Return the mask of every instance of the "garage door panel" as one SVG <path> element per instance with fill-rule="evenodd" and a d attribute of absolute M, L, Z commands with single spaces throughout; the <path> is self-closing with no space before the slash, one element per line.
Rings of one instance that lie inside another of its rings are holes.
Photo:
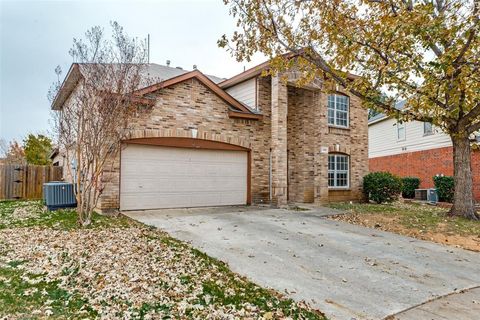
<path fill-rule="evenodd" d="M 136 145 L 129 145 L 122 150 L 121 165 L 121 190 L 120 205 L 122 210 L 207 206 L 245 204 L 247 197 L 247 153 L 240 151 L 212 150 L 178 148 Z"/>
<path fill-rule="evenodd" d="M 214 177 L 209 179 L 204 177 L 193 178 L 182 177 L 184 178 L 178 178 L 173 181 L 169 178 L 159 178 L 142 179 L 142 181 L 134 180 L 123 180 L 124 184 L 122 187 L 122 193 L 155 192 L 207 192 L 219 191 L 217 192 L 226 191 L 243 191 L 245 188 L 243 179 L 231 179 L 227 177 Z M 222 185 L 222 190 L 219 190 L 219 185 Z"/>

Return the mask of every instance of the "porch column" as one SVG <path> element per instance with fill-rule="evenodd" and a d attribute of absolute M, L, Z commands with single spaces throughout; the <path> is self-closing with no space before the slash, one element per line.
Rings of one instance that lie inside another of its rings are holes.
<path fill-rule="evenodd" d="M 288 101 L 288 96 L 287 85 L 281 81 L 279 75 L 272 76 L 271 87 L 272 100 L 271 105 L 271 148 L 272 166 L 271 170 L 272 174 L 272 178 L 271 182 L 272 186 L 272 205 L 279 207 L 286 206 L 287 204 L 287 146 L 287 123 Z"/>
<path fill-rule="evenodd" d="M 314 204 L 323 204 L 328 202 L 328 140 L 327 108 L 323 105 L 324 95 L 320 90 L 316 90 L 314 97 L 314 105 L 312 106 L 314 109 L 314 166 Z"/>

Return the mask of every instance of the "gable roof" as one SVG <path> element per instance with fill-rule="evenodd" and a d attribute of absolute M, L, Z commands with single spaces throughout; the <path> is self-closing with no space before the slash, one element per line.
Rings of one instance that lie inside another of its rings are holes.
<path fill-rule="evenodd" d="M 202 73 L 198 70 L 193 70 L 195 71 L 188 72 L 158 83 L 154 84 L 136 91 L 137 95 L 143 96 L 150 93 L 194 78 L 199 81 L 232 107 L 234 108 L 229 111 L 229 115 L 235 117 L 242 117 L 244 114 L 246 118 L 255 119 L 259 119 L 263 116 L 255 112 L 234 98 L 220 87 L 210 78 Z"/>
<path fill-rule="evenodd" d="M 370 125 L 387 119 L 390 118 L 390 117 L 383 113 L 379 113 L 368 120 L 368 125 Z M 401 100 L 395 104 L 395 108 L 398 110 L 402 110 L 405 108 L 406 100 Z"/>
<path fill-rule="evenodd" d="M 152 63 L 151 63 L 146 65 L 146 66 L 141 72 L 145 79 L 153 79 L 159 82 L 167 80 L 192 71 L 186 70 L 179 67 L 173 67 Z M 225 80 L 225 78 L 221 78 L 216 76 L 210 75 L 204 75 L 216 84 Z"/>
<path fill-rule="evenodd" d="M 264 70 L 267 70 L 270 65 L 270 61 L 266 61 L 245 71 L 230 78 L 223 81 L 218 84 L 222 89 L 226 89 L 239 83 L 260 75 Z"/>
<path fill-rule="evenodd" d="M 138 101 L 143 102 L 147 101 L 141 97 L 146 94 L 190 79 L 195 78 L 207 87 L 228 104 L 230 105 L 229 116 L 233 117 L 253 119 L 261 119 L 262 115 L 249 108 L 237 100 L 216 84 L 226 79 L 218 77 L 204 74 L 197 70 L 189 71 L 177 68 L 155 64 L 148 64 L 141 70 L 142 80 L 136 93 L 139 95 Z M 74 90 L 79 80 L 83 77 L 82 70 L 87 64 L 73 63 L 70 68 L 51 106 L 52 110 L 59 110 Z M 157 83 L 151 85 L 146 85 L 153 80 Z"/>
<path fill-rule="evenodd" d="M 264 71 L 268 70 L 270 67 L 270 63 L 271 59 L 264 62 L 247 70 L 228 79 L 226 79 L 218 83 L 218 84 L 222 89 L 226 89 L 240 83 L 260 75 Z M 301 54 L 301 50 L 298 52 L 293 52 L 287 53 L 283 55 L 285 58 L 290 59 L 297 57 Z M 350 79 L 356 79 L 360 76 L 350 73 L 347 73 L 347 77 Z"/>

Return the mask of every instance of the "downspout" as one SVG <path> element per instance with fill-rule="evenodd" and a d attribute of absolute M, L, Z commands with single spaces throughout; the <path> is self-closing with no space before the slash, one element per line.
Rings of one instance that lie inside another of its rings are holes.
<path fill-rule="evenodd" d="M 272 201 L 272 197 L 273 199 L 272 192 L 272 151 L 270 147 L 269 156 L 269 196 L 270 204 Z"/>

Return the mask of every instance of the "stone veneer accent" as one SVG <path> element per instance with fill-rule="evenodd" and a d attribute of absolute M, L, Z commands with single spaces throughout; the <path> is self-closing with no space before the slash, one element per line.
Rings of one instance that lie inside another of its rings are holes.
<path fill-rule="evenodd" d="M 257 81 L 258 95 L 258 106 L 263 115 L 263 120 L 252 120 L 229 118 L 227 104 L 196 79 L 191 79 L 160 90 L 149 95 L 157 101 L 153 107 L 143 107 L 132 123 L 128 138 L 171 137 L 192 137 L 192 128 L 198 131 L 196 138 L 223 142 L 241 146 L 251 149 L 251 191 L 253 204 L 271 203 L 276 206 L 283 206 L 290 202 L 314 202 L 319 203 L 344 200 L 358 200 L 362 198 L 361 187 L 363 177 L 368 171 L 367 111 L 361 107 L 358 99 L 351 97 L 350 106 L 350 128 L 346 130 L 327 126 L 327 94 L 318 90 L 310 90 L 288 86 L 277 77 L 259 77 Z M 327 181 L 328 163 L 328 153 L 321 153 L 322 147 L 326 147 L 331 152 L 342 152 L 350 155 L 350 188 L 346 190 L 329 190 Z M 111 157 L 102 177 L 104 189 L 100 200 L 99 209 L 103 211 L 119 208 L 120 184 L 120 154 Z M 270 179 L 270 156 L 272 166 Z"/>

